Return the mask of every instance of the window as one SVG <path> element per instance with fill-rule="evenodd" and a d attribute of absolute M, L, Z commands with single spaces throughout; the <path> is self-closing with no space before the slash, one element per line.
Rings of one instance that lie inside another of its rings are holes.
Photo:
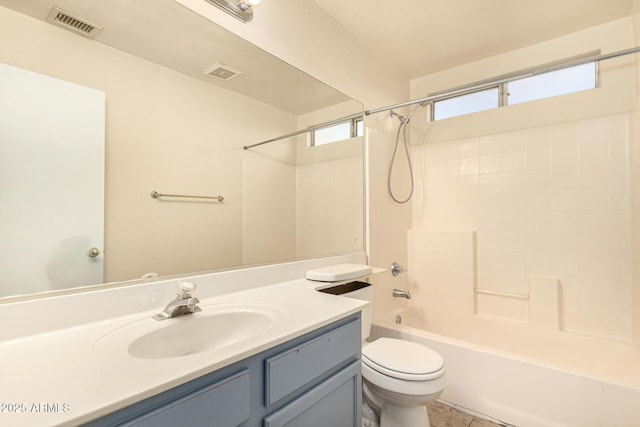
<path fill-rule="evenodd" d="M 499 93 L 499 88 L 492 88 L 490 89 L 446 99 L 441 101 L 434 102 L 434 120 L 439 120 L 485 110 L 496 108 L 498 107 Z"/>
<path fill-rule="evenodd" d="M 564 69 L 535 76 L 513 81 L 508 84 L 508 105 L 515 105 L 521 103 L 587 90 L 596 88 L 596 67 L 595 63 L 589 63 L 578 66 Z"/>
<path fill-rule="evenodd" d="M 582 65 L 566 68 L 499 84 L 494 87 L 467 94 L 449 97 L 431 102 L 431 120 L 440 120 L 486 110 L 538 100 L 597 88 L 597 66 L 595 62 L 590 62 Z"/>
<path fill-rule="evenodd" d="M 359 117 L 350 120 L 316 129 L 311 132 L 311 146 L 317 146 L 344 140 L 363 135 L 364 131 L 363 119 Z"/>
<path fill-rule="evenodd" d="M 328 127 L 318 129 L 313 131 L 313 143 L 312 145 L 316 146 L 347 139 L 351 138 L 351 125 L 350 121 L 345 123 L 342 123 Z"/>

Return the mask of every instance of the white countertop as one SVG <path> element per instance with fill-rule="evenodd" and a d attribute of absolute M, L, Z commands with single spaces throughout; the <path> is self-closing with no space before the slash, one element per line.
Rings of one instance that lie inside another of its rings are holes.
<path fill-rule="evenodd" d="M 279 322 L 266 332 L 246 342 L 217 350 L 175 358 L 155 359 L 138 359 L 129 355 L 125 348 L 106 351 L 101 346 L 93 347 L 99 338 L 116 328 L 156 314 L 158 309 L 0 342 L 0 426 L 42 426 L 63 425 L 74 426 L 102 416 L 253 355 L 357 312 L 366 306 L 368 302 L 316 292 L 321 283 L 301 279 L 202 299 L 200 304 L 206 310 L 208 304 L 240 303 L 273 305 L 284 308 L 287 320 Z M 15 322 L 26 322 L 34 314 L 30 313 L 24 318 L 15 318 Z M 170 322 L 175 319 L 169 319 L 158 323 Z"/>

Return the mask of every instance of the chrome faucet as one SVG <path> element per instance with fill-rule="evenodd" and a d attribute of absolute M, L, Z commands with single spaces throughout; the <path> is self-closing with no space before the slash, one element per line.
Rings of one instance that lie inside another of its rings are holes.
<path fill-rule="evenodd" d="M 400 297 L 408 299 L 411 299 L 411 296 L 410 291 L 403 291 L 398 289 L 394 289 L 392 293 L 393 297 Z"/>
<path fill-rule="evenodd" d="M 159 321 L 183 315 L 190 314 L 201 311 L 200 307 L 196 306 L 199 302 L 198 297 L 193 297 L 192 294 L 197 287 L 195 283 L 188 281 L 182 281 L 178 283 L 179 293 L 174 300 L 169 303 L 162 312 L 153 316 L 154 319 Z"/>
<path fill-rule="evenodd" d="M 391 271 L 394 277 L 395 277 L 402 273 L 407 271 L 407 269 L 396 262 L 394 261 L 391 266 Z"/>

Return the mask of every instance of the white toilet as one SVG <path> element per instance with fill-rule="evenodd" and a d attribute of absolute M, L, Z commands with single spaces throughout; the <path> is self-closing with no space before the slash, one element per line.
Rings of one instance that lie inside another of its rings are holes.
<path fill-rule="evenodd" d="M 362 360 L 363 389 L 365 401 L 380 413 L 380 427 L 415 427 L 429 426 L 426 404 L 436 400 L 445 388 L 445 369 L 442 357 L 435 351 L 421 344 L 392 338 L 380 338 L 370 343 L 363 343 Z"/>
<path fill-rule="evenodd" d="M 356 281 L 321 291 L 345 297 L 367 300 L 371 303 L 362 313 L 362 335 L 363 343 L 362 354 L 363 400 L 379 413 L 380 427 L 422 427 L 429 426 L 429 422 L 426 407 L 428 403 L 435 401 L 445 388 L 445 370 L 443 358 L 435 351 L 423 345 L 413 342 L 390 338 L 380 338 L 372 342 L 367 341 L 370 334 L 373 297 L 373 287 L 368 283 Z"/>

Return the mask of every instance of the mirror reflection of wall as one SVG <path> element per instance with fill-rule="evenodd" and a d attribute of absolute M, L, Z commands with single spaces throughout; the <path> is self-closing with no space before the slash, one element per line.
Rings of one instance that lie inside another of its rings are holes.
<path fill-rule="evenodd" d="M 362 137 L 331 144 L 323 150 L 308 147 L 305 135 L 248 150 L 242 147 L 314 124 L 362 111 L 362 105 L 285 64 L 169 0 L 153 1 L 155 13 L 150 16 L 147 1 L 109 3 L 109 12 L 101 13 L 105 3 L 88 1 L 78 13 L 95 11 L 92 19 L 105 27 L 92 41 L 39 20 L 47 17 L 50 1 L 21 2 L 0 0 L 0 4 L 17 9 L 23 13 L 0 6 L 0 36 L 14 42 L 0 53 L 1 62 L 106 93 L 106 128 L 104 282 L 136 279 L 151 271 L 163 276 L 350 252 L 364 248 Z M 234 90 L 200 73 L 214 62 L 228 62 L 244 72 L 233 80 Z M 156 29 L 153 38 L 138 34 L 129 27 L 111 28 L 125 11 L 134 23 L 137 15 Z M 224 202 L 175 199 L 154 199 L 149 196 L 154 190 L 165 194 L 224 195 Z M 126 49 L 143 51 L 145 59 L 101 43 L 100 36 L 115 44 L 116 32 L 131 45 Z M 189 55 L 203 46 L 210 50 L 195 62 Z M 256 97 L 235 91 L 252 88 Z M 233 48 L 229 52 L 216 46 L 217 41 Z M 251 59 L 259 59 L 258 67 L 250 68 Z M 37 20 L 22 13 L 37 14 Z M 252 83 L 253 74 L 262 83 Z M 99 21 L 101 17 L 113 19 L 109 22 Z M 197 36 L 175 37 L 183 33 Z M 329 226 L 337 232 L 324 232 Z"/>

